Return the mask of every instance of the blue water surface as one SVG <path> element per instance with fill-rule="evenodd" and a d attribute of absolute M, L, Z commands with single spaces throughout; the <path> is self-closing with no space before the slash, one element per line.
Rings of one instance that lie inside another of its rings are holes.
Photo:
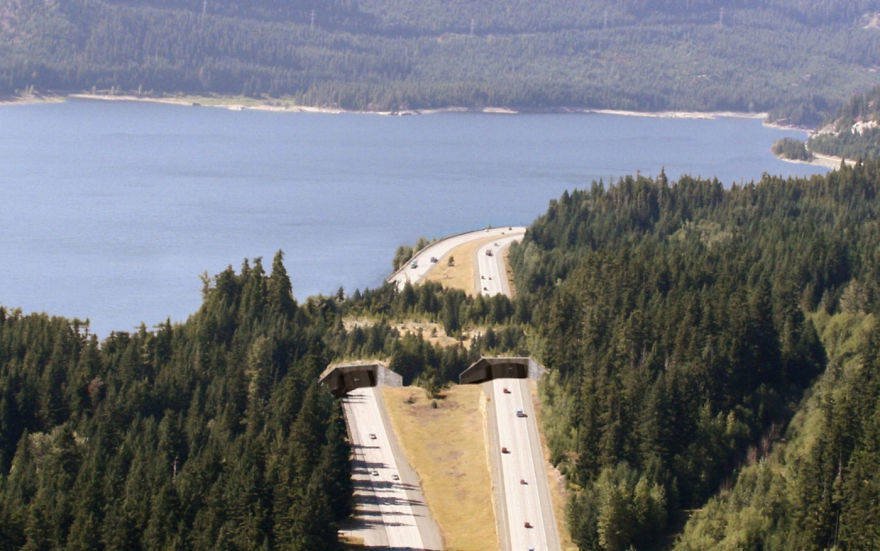
<path fill-rule="evenodd" d="M 140 103 L 74 100 L 63 103 L 0 107 L 0 305 L 90 319 L 92 329 L 103 337 L 112 330 L 131 330 L 144 321 L 149 327 L 166 319 L 182 321 L 199 307 L 202 272 L 213 274 L 246 258 L 263 257 L 267 270 L 276 249 L 284 250 L 296 297 L 376 286 L 390 270 L 392 253 L 399 244 L 491 225 L 529 224 L 565 189 L 588 186 L 595 179 L 609 180 L 625 174 L 655 175 L 663 166 L 671 179 L 685 173 L 718 178 L 726 184 L 760 178 L 762 173 L 793 175 L 820 173 L 824 168 L 780 162 L 768 150 L 780 136 L 804 137 L 799 131 L 766 128 L 757 119 L 667 119 L 595 114 L 496 115 L 456 113 L 401 117 L 354 114 L 306 114 L 241 111 Z"/>

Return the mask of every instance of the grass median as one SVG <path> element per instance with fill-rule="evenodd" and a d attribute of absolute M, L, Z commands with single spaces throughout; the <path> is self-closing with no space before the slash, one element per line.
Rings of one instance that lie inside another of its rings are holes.
<path fill-rule="evenodd" d="M 483 433 L 484 418 L 480 408 L 480 387 L 475 385 L 450 387 L 435 409 L 424 391 L 416 387 L 394 388 L 382 387 L 385 405 L 398 440 L 411 465 L 418 473 L 429 509 L 440 527 L 446 548 L 452 550 L 497 549 L 498 543 L 491 493 L 491 484 Z"/>

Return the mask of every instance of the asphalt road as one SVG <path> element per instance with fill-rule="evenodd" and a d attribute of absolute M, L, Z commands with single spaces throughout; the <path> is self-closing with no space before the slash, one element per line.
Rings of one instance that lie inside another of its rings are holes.
<path fill-rule="evenodd" d="M 387 279 L 388 283 L 396 283 L 400 289 L 408 281 L 414 284 L 422 280 L 435 264 L 431 262 L 430 258 L 440 259 L 455 248 L 468 242 L 493 237 L 502 238 L 518 234 L 520 239 L 525 231 L 524 227 L 513 226 L 487 229 L 464 233 L 448 237 L 431 244 L 421 251 L 412 259 Z M 411 267 L 415 261 L 416 268 Z"/>
<path fill-rule="evenodd" d="M 346 532 L 354 536 L 363 538 L 365 547 L 402 550 L 443 549 L 439 530 L 429 514 L 417 477 L 404 458 L 390 429 L 378 389 L 374 387 L 356 389 L 343 398 L 343 407 L 354 453 L 353 472 L 356 526 Z"/>
<path fill-rule="evenodd" d="M 497 508 L 504 517 L 499 524 L 507 536 L 500 539 L 510 549 L 559 550 L 560 545 L 551 503 L 545 467 L 527 381 L 523 379 L 497 379 L 488 383 L 483 388 L 489 393 L 493 408 L 498 449 L 489 451 L 494 455 L 492 463 L 500 474 L 504 507 Z M 516 417 L 517 410 L 522 410 L 526 417 Z M 503 453 L 501 448 L 507 448 L 509 453 Z M 504 392 L 505 387 L 510 393 Z"/>
<path fill-rule="evenodd" d="M 510 295 L 510 291 L 503 254 L 504 250 L 514 242 L 522 240 L 524 233 L 517 232 L 499 237 L 496 241 L 488 243 L 476 251 L 477 270 L 475 276 L 478 278 L 476 282 L 478 292 L 486 296 L 492 296 L 500 294 Z"/>

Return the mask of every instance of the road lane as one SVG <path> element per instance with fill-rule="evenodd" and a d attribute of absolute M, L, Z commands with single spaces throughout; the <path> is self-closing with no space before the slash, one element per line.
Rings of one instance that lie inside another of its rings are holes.
<path fill-rule="evenodd" d="M 534 423 L 533 409 L 527 381 L 523 379 L 495 379 L 489 386 L 494 409 L 499 448 L 494 452 L 500 454 L 500 461 L 493 462 L 500 465 L 504 504 L 500 509 L 507 519 L 499 525 L 507 528 L 507 537 L 501 539 L 509 545 L 508 549 L 528 549 L 555 550 L 560 548 L 540 444 L 532 437 L 538 433 Z M 527 417 L 516 417 L 517 410 L 522 410 Z M 506 447 L 510 453 L 501 453 L 501 447 Z M 526 527 L 527 521 L 532 527 Z M 504 392 L 505 387 L 510 393 Z"/>
<path fill-rule="evenodd" d="M 396 446 L 381 412 L 377 388 L 361 388 L 353 391 L 343 398 L 343 407 L 351 438 L 354 455 L 353 470 L 353 479 L 355 487 L 355 517 L 360 520 L 361 528 L 349 531 L 354 535 L 363 537 L 365 546 L 388 549 L 440 549 L 439 531 L 435 534 L 429 532 L 425 538 L 422 532 L 427 523 L 431 522 L 418 485 L 404 459 L 395 457 Z M 429 545 L 425 540 L 431 540 Z"/>
<path fill-rule="evenodd" d="M 510 235 L 505 235 L 481 247 L 476 251 L 477 277 L 477 291 L 486 296 L 492 296 L 500 294 L 510 295 L 510 291 L 504 259 L 504 251 L 514 242 L 522 240 L 524 234 L 517 233 Z"/>
<path fill-rule="evenodd" d="M 431 268 L 436 265 L 429 259 L 434 258 L 439 259 L 457 247 L 471 241 L 494 237 L 501 238 L 517 235 L 521 239 L 525 232 L 525 227 L 513 226 L 507 227 L 491 228 L 458 234 L 438 241 L 427 246 L 387 279 L 388 283 L 396 283 L 401 290 L 407 281 L 414 284 L 423 280 Z M 411 267 L 415 261 L 416 268 Z"/>

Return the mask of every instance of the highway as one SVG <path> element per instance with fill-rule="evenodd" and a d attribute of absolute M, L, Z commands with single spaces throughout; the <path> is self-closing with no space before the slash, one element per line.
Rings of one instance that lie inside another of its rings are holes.
<path fill-rule="evenodd" d="M 524 234 L 512 232 L 480 247 L 476 252 L 477 270 L 475 275 L 479 278 L 476 282 L 478 291 L 485 296 L 492 296 L 500 294 L 510 295 L 510 291 L 503 251 L 514 242 L 522 239 Z"/>
<path fill-rule="evenodd" d="M 390 283 L 396 283 L 400 289 L 408 281 L 414 284 L 424 279 L 428 272 L 435 264 L 431 262 L 431 258 L 439 259 L 457 247 L 470 241 L 491 238 L 496 238 L 500 239 L 514 235 L 521 239 L 525 232 L 525 227 L 507 227 L 491 228 L 464 233 L 448 237 L 431 244 L 420 251 L 409 261 L 386 280 Z M 412 267 L 414 262 L 416 267 Z"/>
<path fill-rule="evenodd" d="M 402 550 L 443 549 L 439 529 L 431 518 L 419 485 L 417 476 L 407 463 L 392 434 L 377 387 L 356 389 L 343 398 L 343 408 L 354 452 L 353 473 L 356 527 L 345 532 L 364 539 L 364 547 Z"/>
<path fill-rule="evenodd" d="M 506 549 L 559 550 L 560 545 L 552 507 L 544 462 L 527 381 L 523 379 L 498 379 L 484 383 L 484 388 L 494 405 L 491 418 L 495 423 L 494 429 L 497 433 L 498 449 L 490 451 L 493 466 L 500 475 L 501 491 L 504 507 L 496 508 L 503 517 L 499 519 L 499 525 L 506 535 L 500 539 Z M 526 417 L 516 416 L 520 409 Z M 509 453 L 503 453 L 502 448 L 506 448 Z"/>

